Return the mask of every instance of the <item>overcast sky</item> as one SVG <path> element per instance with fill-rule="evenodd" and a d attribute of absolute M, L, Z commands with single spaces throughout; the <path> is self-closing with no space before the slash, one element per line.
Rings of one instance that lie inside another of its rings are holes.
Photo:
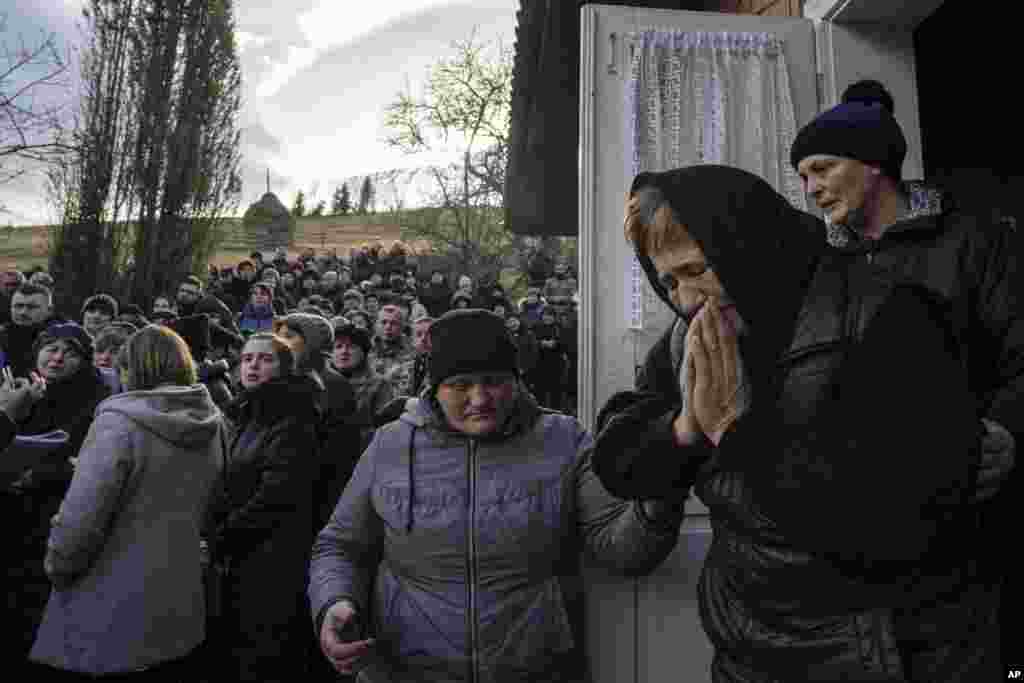
<path fill-rule="evenodd" d="M 407 85 L 419 94 L 427 67 L 439 57 L 450 53 L 451 41 L 468 38 L 475 28 L 481 40 L 502 40 L 508 47 L 514 43 L 516 0 L 289 0 L 235 0 L 245 94 L 242 115 L 244 172 L 243 209 L 265 191 L 266 169 L 271 169 L 273 190 L 288 204 L 297 189 L 319 184 L 321 196 L 327 200 L 336 183 L 349 176 L 440 161 L 422 157 L 405 157 L 383 145 L 382 111 Z M 69 47 L 81 42 L 80 18 L 81 0 L 0 0 L 0 15 L 6 16 L 5 32 L 0 36 L 8 45 L 22 37 L 37 39 L 41 31 L 56 33 Z M 0 203 L 9 210 L 0 216 L 0 224 L 49 221 L 51 217 L 42 195 L 39 175 L 32 175 L 18 182 L 0 186 Z"/>

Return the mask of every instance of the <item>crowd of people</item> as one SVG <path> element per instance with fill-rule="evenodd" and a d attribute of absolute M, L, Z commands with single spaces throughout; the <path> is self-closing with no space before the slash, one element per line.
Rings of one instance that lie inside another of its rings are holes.
<path fill-rule="evenodd" d="M 99 293 L 86 300 L 77 323 L 54 315 L 48 275 L 6 272 L 0 281 L 10 319 L 0 330 L 4 375 L 0 398 L 8 605 L 17 680 L 324 681 L 357 675 L 361 681 L 584 682 L 589 677 L 583 634 L 581 554 L 626 576 L 650 573 L 678 544 L 686 500 L 693 492 L 707 505 L 714 533 L 697 588 L 701 623 L 714 649 L 713 683 L 859 681 L 963 683 L 1001 678 L 1015 622 L 1006 600 L 1018 586 L 1002 552 L 1013 522 L 1015 443 L 1024 436 L 1024 331 L 1016 237 L 1006 226 L 962 211 L 931 190 L 899 177 L 907 145 L 878 84 L 868 84 L 800 130 L 790 158 L 828 222 L 795 209 L 765 181 L 740 169 L 708 165 L 638 175 L 628 189 L 623 228 L 652 286 L 677 317 L 648 355 L 634 389 L 613 395 L 590 435 L 572 413 L 575 284 L 565 264 L 515 303 L 498 286 L 477 287 L 466 277 L 450 290 L 441 272 L 422 285 L 397 257 L 356 253 L 346 263 L 305 253 L 295 265 L 279 253 L 267 264 L 258 252 L 229 272 L 186 278 L 147 312 Z"/>
<path fill-rule="evenodd" d="M 524 390 L 548 410 L 575 413 L 576 281 L 562 262 L 515 301 L 496 282 L 478 286 L 465 274 L 450 287 L 447 273 L 436 271 L 420 282 L 398 243 L 386 252 L 378 245 L 354 249 L 346 259 L 308 249 L 291 260 L 283 248 L 271 254 L 255 252 L 231 269 L 211 268 L 206 281 L 191 275 L 144 307 L 100 292 L 88 297 L 74 317 L 54 309 L 54 279 L 42 269 L 0 272 L 0 365 L 5 369 L 4 393 L 26 404 L 11 414 L 13 433 L 26 436 L 65 432 L 66 440 L 5 480 L 4 505 L 22 524 L 10 529 L 7 605 L 19 637 L 17 661 L 40 662 L 62 670 L 102 675 L 148 666 L 152 675 L 180 676 L 183 658 L 208 661 L 211 648 L 224 649 L 236 680 L 290 680 L 297 660 L 308 663 L 308 675 L 331 674 L 320 656 L 311 656 L 305 583 L 310 547 L 379 426 L 401 415 L 407 401 L 431 385 L 431 325 L 452 309 L 488 310 L 514 345 L 516 369 Z M 216 605 L 195 609 L 195 571 L 181 571 L 181 560 L 201 552 L 210 582 L 212 567 L 226 577 Z M 144 589 L 163 592 L 163 599 L 144 608 L 105 603 L 98 595 L 121 585 L 137 593 Z M 119 624 L 91 642 L 84 632 L 66 644 L 63 634 L 87 613 L 97 629 L 116 618 Z M 124 556 L 103 557 L 112 544 L 123 544 L 148 525 L 148 540 Z M 190 494 L 154 490 L 182 476 L 193 476 Z M 168 613 L 158 628 L 144 624 L 154 610 Z M 112 507 L 118 488 L 131 488 L 133 496 Z M 205 609 L 217 613 L 215 634 L 210 619 L 199 619 Z M 126 521 L 109 529 L 114 514 Z M 205 506 L 202 520 L 191 516 Z"/>
<path fill-rule="evenodd" d="M 282 248 L 270 258 L 258 251 L 232 269 L 211 269 L 205 291 L 201 282 L 192 282 L 184 303 L 179 289 L 176 312 L 170 297 L 158 297 L 153 313 L 203 312 L 213 317 L 215 325 L 233 310 L 241 334 L 270 330 L 276 317 L 288 311 L 314 312 L 330 320 L 337 333 L 342 322 L 366 332 L 366 337 L 349 329 L 335 339 L 334 368 L 368 387 L 375 407 L 386 401 L 382 383 L 390 385 L 390 396 L 413 395 L 421 389 L 427 370 L 424 344 L 430 322 L 452 309 L 475 308 L 491 311 L 504 319 L 518 346 L 521 372 L 527 384 L 545 406 L 575 414 L 576 396 L 578 286 L 569 264 L 563 260 L 553 263 L 550 271 L 529 282 L 524 296 L 512 297 L 498 281 L 478 283 L 467 273 L 455 277 L 441 269 L 421 276 L 412 266 L 401 241 L 386 249 L 379 244 L 358 247 L 342 258 L 333 250 L 317 256 L 311 247 L 291 262 Z"/>

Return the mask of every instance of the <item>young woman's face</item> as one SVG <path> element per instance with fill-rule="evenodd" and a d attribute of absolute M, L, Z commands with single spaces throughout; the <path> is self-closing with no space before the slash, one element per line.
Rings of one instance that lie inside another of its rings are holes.
<path fill-rule="evenodd" d="M 251 389 L 280 376 L 280 363 L 271 341 L 267 339 L 260 339 L 247 342 L 244 347 L 241 356 L 240 376 L 243 387 Z"/>
<path fill-rule="evenodd" d="M 253 289 L 251 296 L 251 299 L 254 306 L 268 306 L 270 303 L 270 296 L 261 286 Z"/>
<path fill-rule="evenodd" d="M 334 363 L 339 369 L 348 370 L 360 366 L 365 356 L 363 349 L 347 337 L 341 337 L 336 342 L 334 347 L 333 358 Z"/>
<path fill-rule="evenodd" d="M 94 366 L 100 368 L 106 368 L 110 369 L 114 368 L 114 363 L 121 348 L 121 344 L 116 344 L 109 347 L 102 351 L 96 350 L 93 356 Z"/>

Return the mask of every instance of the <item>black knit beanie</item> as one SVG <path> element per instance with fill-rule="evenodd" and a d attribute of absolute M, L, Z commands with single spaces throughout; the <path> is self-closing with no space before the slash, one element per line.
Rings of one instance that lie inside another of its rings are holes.
<path fill-rule="evenodd" d="M 897 181 L 902 178 L 902 166 L 907 153 L 907 144 L 900 125 L 893 116 L 891 95 L 879 84 L 875 87 L 849 88 L 840 104 L 821 114 L 799 131 L 791 150 L 791 165 L 796 168 L 801 160 L 815 154 L 824 154 L 854 159 L 867 164 L 878 165 L 886 175 Z"/>
<path fill-rule="evenodd" d="M 446 379 L 459 374 L 509 372 L 518 375 L 516 347 L 511 340 L 501 317 L 482 309 L 461 309 L 447 312 L 432 324 L 430 334 L 432 347 L 429 372 L 431 384 L 437 386 Z"/>
<path fill-rule="evenodd" d="M 334 327 L 334 334 L 335 344 L 341 338 L 348 338 L 352 343 L 360 348 L 367 355 L 372 348 L 372 340 L 370 334 L 367 330 L 357 327 L 351 323 L 345 323 Z"/>

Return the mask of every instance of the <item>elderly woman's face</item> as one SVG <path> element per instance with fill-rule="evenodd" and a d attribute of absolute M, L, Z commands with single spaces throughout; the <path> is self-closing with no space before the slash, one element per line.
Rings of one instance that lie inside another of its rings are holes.
<path fill-rule="evenodd" d="M 456 375 L 447 379 L 438 386 L 437 399 L 451 428 L 471 436 L 485 436 L 493 433 L 502 427 L 513 410 L 518 393 L 518 384 L 513 373 L 480 373 Z"/>
<path fill-rule="evenodd" d="M 692 319 L 706 302 L 716 301 L 739 331 L 742 325 L 734 305 L 699 244 L 684 226 L 674 219 L 668 206 L 662 206 L 654 215 L 654 221 L 664 227 L 668 239 L 662 240 L 662 246 L 648 254 L 655 268 L 660 283 L 668 293 L 669 297 L 687 319 Z M 626 209 L 627 223 L 640 215 L 638 197 L 632 196 L 627 199 Z M 648 230 L 653 230 L 655 226 L 648 226 Z"/>
<path fill-rule="evenodd" d="M 37 358 L 37 372 L 50 382 L 58 382 L 73 376 L 84 362 L 80 353 L 72 343 L 64 339 L 57 339 L 46 344 L 40 348 Z"/>
<path fill-rule="evenodd" d="M 693 317 L 705 303 L 711 300 L 718 300 L 723 307 L 731 305 L 724 288 L 707 261 L 700 246 L 681 227 L 684 237 L 650 255 L 660 282 L 668 292 L 670 298 L 688 319 Z"/>

